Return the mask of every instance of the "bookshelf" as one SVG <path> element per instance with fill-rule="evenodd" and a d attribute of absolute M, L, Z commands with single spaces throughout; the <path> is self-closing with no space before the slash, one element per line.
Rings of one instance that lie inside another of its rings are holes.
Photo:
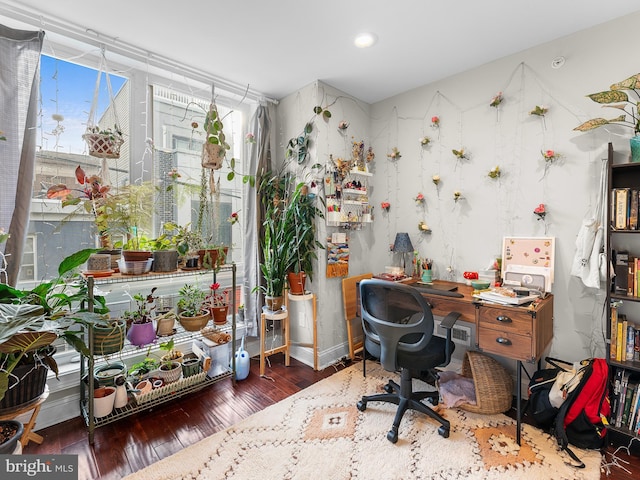
<path fill-rule="evenodd" d="M 607 259 L 614 268 L 614 274 L 608 272 L 607 293 L 608 319 L 607 326 L 608 347 L 606 356 L 611 370 L 611 383 L 610 396 L 612 408 L 609 439 L 611 443 L 627 445 L 632 437 L 640 438 L 640 281 L 640 226 L 638 220 L 638 200 L 640 196 L 640 163 L 630 163 L 614 164 L 612 143 L 608 144 L 608 186 Z"/>

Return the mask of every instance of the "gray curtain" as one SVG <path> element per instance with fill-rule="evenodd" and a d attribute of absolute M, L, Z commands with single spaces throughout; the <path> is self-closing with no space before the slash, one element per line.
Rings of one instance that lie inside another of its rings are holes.
<path fill-rule="evenodd" d="M 0 24 L 0 129 L 7 141 L 0 141 L 0 159 L 2 172 L 0 176 L 0 226 L 9 232 L 11 236 L 5 245 L 4 253 L 8 256 L 7 276 L 8 284 L 15 285 L 18 277 L 23 249 L 28 227 L 35 166 L 36 131 L 38 104 L 40 58 L 44 36 L 44 31 L 28 31 L 12 29 Z"/>
<path fill-rule="evenodd" d="M 258 293 L 252 293 L 253 288 L 261 282 L 260 267 L 260 238 L 261 226 L 263 221 L 257 187 L 253 188 L 245 184 L 243 195 L 245 199 L 245 212 L 244 233 L 245 245 L 244 280 L 245 316 L 247 324 L 247 336 L 258 336 L 258 318 L 262 308 L 261 297 Z M 269 106 L 259 105 L 251 121 L 250 131 L 254 134 L 256 142 L 250 146 L 249 159 L 249 172 L 256 176 L 257 183 L 263 172 L 271 170 L 271 123 L 269 111 Z"/>

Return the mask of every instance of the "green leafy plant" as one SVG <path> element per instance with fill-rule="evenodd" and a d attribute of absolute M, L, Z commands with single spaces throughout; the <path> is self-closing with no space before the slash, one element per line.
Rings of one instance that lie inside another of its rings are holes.
<path fill-rule="evenodd" d="M 178 308 L 181 316 L 193 317 L 201 315 L 206 296 L 206 293 L 194 285 L 190 284 L 185 284 L 180 288 L 179 293 Z"/>
<path fill-rule="evenodd" d="M 638 113 L 638 108 L 640 97 L 640 73 L 610 86 L 610 90 L 587 95 L 591 100 L 606 107 L 617 109 L 624 113 L 614 118 L 608 119 L 599 117 L 589 120 L 573 129 L 577 131 L 588 131 L 606 125 L 621 125 L 632 128 L 636 135 L 640 134 L 640 117 Z M 634 95 L 635 99 L 630 99 L 629 92 Z"/>
<path fill-rule="evenodd" d="M 154 294 L 158 287 L 153 287 L 148 295 L 144 295 L 140 293 L 136 293 L 132 297 L 136 304 L 136 309 L 131 311 L 124 312 L 123 317 L 127 320 L 129 320 L 133 323 L 149 323 L 153 320 L 152 316 L 153 312 L 156 308 L 155 301 L 157 298 Z"/>

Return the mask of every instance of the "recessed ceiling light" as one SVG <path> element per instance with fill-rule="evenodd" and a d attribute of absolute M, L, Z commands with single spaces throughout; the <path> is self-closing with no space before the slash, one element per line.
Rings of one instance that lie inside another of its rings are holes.
<path fill-rule="evenodd" d="M 375 44 L 377 40 L 377 36 L 372 33 L 361 33 L 356 36 L 354 42 L 355 46 L 359 48 L 366 48 L 370 47 Z"/>

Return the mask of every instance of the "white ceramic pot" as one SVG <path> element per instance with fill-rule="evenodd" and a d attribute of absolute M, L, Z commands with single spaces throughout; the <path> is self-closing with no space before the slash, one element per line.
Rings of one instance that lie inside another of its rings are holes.
<path fill-rule="evenodd" d="M 98 418 L 106 416 L 112 412 L 114 405 L 116 388 L 112 386 L 105 387 L 101 387 L 94 390 L 94 417 Z"/>

